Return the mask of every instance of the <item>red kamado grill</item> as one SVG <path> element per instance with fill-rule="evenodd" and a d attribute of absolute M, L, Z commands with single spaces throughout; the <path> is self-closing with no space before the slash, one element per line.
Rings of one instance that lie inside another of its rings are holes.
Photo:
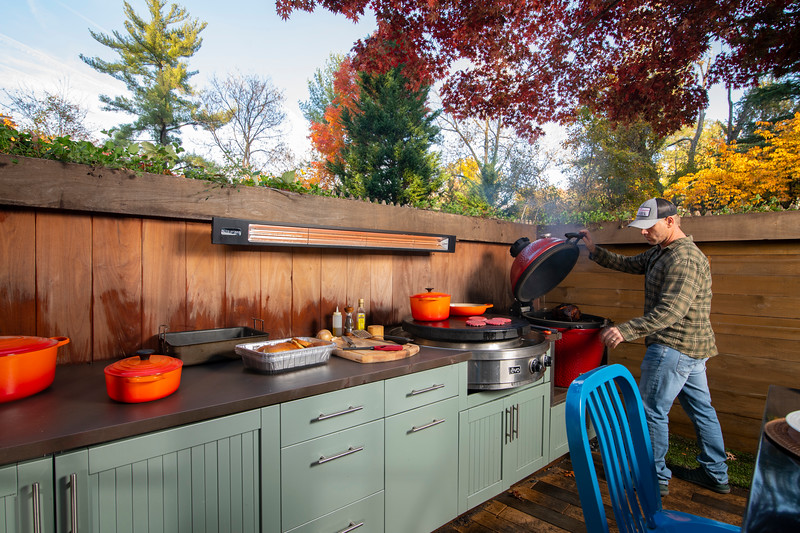
<path fill-rule="evenodd" d="M 604 359 L 605 348 L 600 336 L 601 329 L 610 323 L 607 318 L 584 314 L 573 320 L 554 318 L 549 310 L 532 311 L 532 301 L 546 294 L 564 280 L 574 267 L 579 256 L 578 242 L 583 236 L 579 233 L 567 233 L 564 240 L 545 236 L 533 242 L 525 237 L 519 239 L 511 246 L 510 253 L 515 259 L 510 272 L 512 292 L 516 300 L 512 312 L 528 320 L 534 328 L 557 331 L 562 335 L 555 342 L 553 367 L 554 371 L 554 386 L 567 387 L 579 375 L 599 366 Z"/>

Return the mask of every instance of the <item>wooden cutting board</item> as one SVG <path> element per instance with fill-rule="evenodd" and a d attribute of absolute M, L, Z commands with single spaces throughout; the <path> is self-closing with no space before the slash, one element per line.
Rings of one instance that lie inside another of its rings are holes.
<path fill-rule="evenodd" d="M 419 352 L 420 348 L 418 345 L 409 343 L 403 345 L 403 349 L 398 351 L 356 350 L 343 350 L 339 347 L 344 347 L 348 345 L 342 338 L 334 338 L 333 341 L 337 344 L 337 348 L 334 348 L 333 354 L 340 357 L 361 363 L 376 363 L 393 361 L 413 356 Z M 385 341 L 378 339 L 371 339 L 351 338 L 356 346 L 366 346 L 390 344 L 395 343 Z"/>

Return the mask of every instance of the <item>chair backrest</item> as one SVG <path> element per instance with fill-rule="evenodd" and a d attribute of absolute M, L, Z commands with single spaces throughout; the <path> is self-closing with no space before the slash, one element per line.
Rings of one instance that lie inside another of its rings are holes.
<path fill-rule="evenodd" d="M 639 390 L 631 373 L 621 364 L 600 367 L 583 374 L 573 381 L 568 390 L 566 402 L 566 419 L 569 450 L 588 532 L 609 530 L 591 451 L 587 429 L 587 410 L 597 436 L 606 480 L 617 525 L 620 532 L 644 531 L 654 526 L 654 514 L 661 510 L 661 500 L 658 488 L 650 439 Z"/>

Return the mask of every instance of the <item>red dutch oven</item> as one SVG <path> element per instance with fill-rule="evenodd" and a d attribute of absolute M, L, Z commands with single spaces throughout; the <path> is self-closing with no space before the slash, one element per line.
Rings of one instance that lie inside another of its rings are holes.
<path fill-rule="evenodd" d="M 515 299 L 524 306 L 555 288 L 571 271 L 577 262 L 580 253 L 577 242 L 584 237 L 579 233 L 566 233 L 564 239 L 545 237 L 532 242 L 524 236 L 512 245 L 510 252 L 515 259 L 511 269 L 511 286 Z M 611 323 L 607 318 L 585 314 L 577 321 L 554 320 L 546 311 L 531 311 L 522 314 L 535 328 L 557 330 L 562 337 L 554 343 L 554 385 L 560 387 L 568 387 L 572 380 L 581 374 L 600 365 L 605 353 L 605 347 L 600 337 L 601 329 Z"/>
<path fill-rule="evenodd" d="M 179 386 L 183 362 L 179 359 L 164 355 L 153 354 L 153 350 L 139 350 L 135 356 L 129 357 L 108 365 L 104 370 L 107 392 L 110 398 L 119 402 L 134 403 L 153 401 L 167 396 L 175 392 Z"/>
<path fill-rule="evenodd" d="M 68 337 L 56 337 L 50 338 L 31 336 L 0 336 L 0 402 L 5 402 L 26 397 L 39 392 L 50 386 L 54 381 L 58 348 L 70 342 Z"/>

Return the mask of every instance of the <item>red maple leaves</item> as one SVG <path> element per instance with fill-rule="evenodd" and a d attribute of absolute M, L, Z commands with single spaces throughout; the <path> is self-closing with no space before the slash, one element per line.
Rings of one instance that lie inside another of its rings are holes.
<path fill-rule="evenodd" d="M 799 15 L 796 0 L 511 0 L 277 0 L 278 13 L 287 18 L 294 10 L 312 11 L 319 6 L 357 21 L 368 8 L 375 13 L 378 28 L 374 34 L 354 45 L 356 70 L 381 73 L 402 64 L 406 76 L 418 83 L 442 82 L 441 93 L 445 110 L 458 116 L 501 116 L 520 133 L 535 136 L 539 124 L 570 121 L 583 105 L 616 121 L 647 120 L 660 133 L 669 133 L 693 119 L 699 109 L 707 104 L 707 94 L 696 65 L 720 42 L 726 51 L 717 67 L 711 70 L 711 81 L 728 80 L 738 84 L 751 83 L 765 72 L 784 73 L 798 70 Z"/>

